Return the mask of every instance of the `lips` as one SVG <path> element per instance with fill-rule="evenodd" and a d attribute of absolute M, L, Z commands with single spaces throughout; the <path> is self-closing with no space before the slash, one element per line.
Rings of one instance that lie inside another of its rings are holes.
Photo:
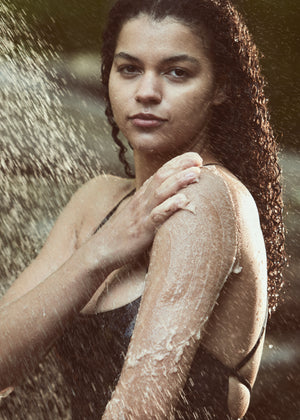
<path fill-rule="evenodd" d="M 163 123 L 167 121 L 166 119 L 160 117 L 153 114 L 145 113 L 140 113 L 134 115 L 128 118 L 131 120 L 133 125 L 140 128 L 155 128 L 160 126 L 164 124 Z"/>

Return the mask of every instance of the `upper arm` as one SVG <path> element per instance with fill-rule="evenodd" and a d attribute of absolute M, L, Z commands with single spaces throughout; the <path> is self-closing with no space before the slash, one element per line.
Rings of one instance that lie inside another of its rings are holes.
<path fill-rule="evenodd" d="M 82 217 L 82 213 L 84 198 L 90 188 L 88 182 L 75 193 L 61 213 L 53 227 L 44 245 L 38 255 L 13 283 L 1 300 L 1 306 L 16 300 L 31 290 L 59 268 L 75 251 L 77 239 L 77 233 Z"/>
<path fill-rule="evenodd" d="M 158 231 L 153 244 L 147 282 L 135 328 L 118 387 L 116 391 L 117 399 L 119 392 L 130 408 L 141 404 L 141 389 L 148 388 L 149 400 L 142 399 L 147 406 L 147 410 L 160 418 L 164 418 L 171 408 L 173 399 L 177 397 L 183 386 L 200 339 L 202 329 L 214 306 L 225 281 L 231 270 L 236 256 L 236 231 L 235 214 L 231 198 L 223 182 L 214 175 L 205 174 L 198 184 L 191 185 L 185 191 L 194 207 L 193 212 L 184 210 L 174 214 Z M 160 401 L 156 408 L 151 401 Z M 130 382 L 130 396 L 126 391 Z M 129 404 L 137 397 L 136 403 Z"/>

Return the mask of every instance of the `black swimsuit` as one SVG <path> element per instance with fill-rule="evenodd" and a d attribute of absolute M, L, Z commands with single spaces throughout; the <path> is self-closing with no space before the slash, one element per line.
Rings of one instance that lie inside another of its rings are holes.
<path fill-rule="evenodd" d="M 118 381 L 133 331 L 140 303 L 141 297 L 130 303 L 117 309 L 93 315 L 78 315 L 74 321 L 67 329 L 62 337 L 57 341 L 56 348 L 57 354 L 61 361 L 62 369 L 70 395 L 72 412 L 72 420 L 85 420 L 100 419 Z M 266 320 L 255 346 L 236 368 L 230 368 L 226 366 L 213 356 L 200 344 L 192 364 L 186 384 L 181 394 L 177 409 L 176 419 L 198 419 L 202 420 L 215 419 L 221 420 L 230 419 L 227 403 L 229 377 L 234 376 L 251 391 L 251 387 L 248 381 L 239 374 L 240 369 L 250 360 L 259 345 L 265 329 Z M 95 232 L 103 226 L 117 209 L 121 202 L 135 192 L 131 190 L 114 208 L 101 223 Z"/>

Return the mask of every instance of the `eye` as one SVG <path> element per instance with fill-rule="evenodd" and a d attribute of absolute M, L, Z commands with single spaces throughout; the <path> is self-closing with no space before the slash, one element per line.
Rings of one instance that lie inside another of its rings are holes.
<path fill-rule="evenodd" d="M 141 73 L 140 69 L 136 66 L 131 64 L 125 64 L 127 65 L 122 65 L 117 68 L 117 71 L 126 77 L 133 77 Z"/>
<path fill-rule="evenodd" d="M 188 79 L 190 77 L 190 73 L 186 70 L 181 68 L 176 68 L 170 69 L 167 73 L 170 77 L 176 80 L 181 81 Z"/>

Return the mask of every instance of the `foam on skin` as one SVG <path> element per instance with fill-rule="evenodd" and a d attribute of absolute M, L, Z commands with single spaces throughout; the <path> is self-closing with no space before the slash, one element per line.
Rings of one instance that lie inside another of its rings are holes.
<path fill-rule="evenodd" d="M 117 398 L 123 397 L 132 402 L 126 412 L 132 413 L 133 407 L 136 416 L 149 410 L 149 418 L 170 418 L 175 402 L 184 384 L 190 365 L 202 336 L 203 329 L 212 312 L 227 278 L 232 271 L 237 258 L 237 235 L 235 210 L 228 187 L 216 170 L 212 169 L 210 174 L 207 170 L 198 184 L 189 185 L 185 190 L 193 206 L 193 211 L 181 211 L 174 214 L 159 230 L 153 245 L 147 281 L 136 324 L 123 369 L 116 391 Z M 117 411 L 113 398 L 107 409 Z M 138 395 L 139 405 L 134 398 Z M 128 396 L 127 389 L 132 390 Z"/>

